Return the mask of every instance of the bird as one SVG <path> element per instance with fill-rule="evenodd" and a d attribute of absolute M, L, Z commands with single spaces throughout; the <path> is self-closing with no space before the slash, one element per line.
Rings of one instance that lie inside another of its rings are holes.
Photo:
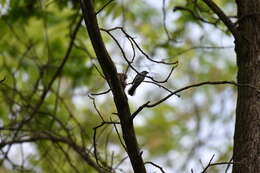
<path fill-rule="evenodd" d="M 132 85 L 130 89 L 128 90 L 128 94 L 132 96 L 134 95 L 136 89 L 143 81 L 148 73 L 147 71 L 142 71 L 142 72 L 137 74 L 134 79 L 132 83 Z"/>

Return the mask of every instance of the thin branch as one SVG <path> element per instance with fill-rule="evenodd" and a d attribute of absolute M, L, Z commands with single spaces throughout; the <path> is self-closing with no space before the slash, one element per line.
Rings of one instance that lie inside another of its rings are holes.
<path fill-rule="evenodd" d="M 102 115 L 98 109 L 95 101 L 95 98 L 94 98 L 89 95 L 87 96 L 92 100 L 94 107 L 94 108 L 98 114 L 101 120 L 104 122 L 104 119 Z"/>
<path fill-rule="evenodd" d="M 46 96 L 50 89 L 51 89 L 52 85 L 58 76 L 59 76 L 63 69 L 70 55 L 73 45 L 74 39 L 75 41 L 76 36 L 81 24 L 81 22 L 83 19 L 81 18 L 77 24 L 74 31 L 72 36 L 66 53 L 60 65 L 51 79 L 47 86 L 44 90 L 40 97 L 39 101 L 36 104 L 32 111 L 27 118 L 23 119 L 18 125 L 17 131 L 15 132 L 14 133 L 12 138 L 13 138 L 14 141 L 19 132 L 25 124 L 29 123 L 34 117 L 44 102 Z M 7 150 L 8 151 L 10 150 L 10 146 Z"/>
<path fill-rule="evenodd" d="M 129 156 L 134 172 L 142 173 L 146 173 L 146 171 L 142 157 L 139 155 L 140 151 L 137 140 L 133 124 L 129 119 L 130 115 L 131 115 L 126 94 L 125 94 L 121 83 L 119 79 L 117 74 L 117 70 L 114 63 L 111 58 L 106 48 L 101 35 L 94 9 L 92 0 L 81 0 L 81 7 L 83 14 L 88 33 L 97 58 L 106 78 L 111 89 L 114 97 L 114 101 L 116 106 L 121 125 L 124 140 L 127 148 L 127 152 Z"/>
<path fill-rule="evenodd" d="M 225 173 L 227 173 L 229 169 L 231 164 L 232 164 L 233 157 L 233 155 L 229 161 L 229 165 L 228 163 L 227 166 L 225 170 Z"/>
<path fill-rule="evenodd" d="M 167 20 L 166 5 L 166 0 L 162 0 L 162 6 L 163 20 L 163 27 L 168 39 L 169 40 L 173 40 L 167 27 L 167 23 L 166 25 L 167 21 L 165 20 Z"/>
<path fill-rule="evenodd" d="M 98 14 L 105 8 L 113 1 L 115 0 L 111 0 L 109 1 L 108 2 L 104 4 L 104 6 L 99 9 L 96 13 L 96 16 Z"/>
<path fill-rule="evenodd" d="M 176 90 L 163 98 L 160 100 L 152 104 L 149 104 L 149 102 L 147 102 L 139 107 L 131 116 L 131 120 L 133 120 L 135 116 L 145 108 L 154 107 L 162 103 L 168 99 L 172 96 L 176 94 L 189 89 L 198 87 L 206 85 L 219 85 L 228 84 L 237 86 L 246 87 L 253 89 L 255 89 L 257 93 L 260 93 L 260 89 L 257 88 L 257 87 L 247 84 L 237 84 L 236 82 L 232 81 L 205 81 L 207 82 L 203 82 L 190 85 L 184 87 Z"/>
<path fill-rule="evenodd" d="M 206 173 L 209 168 L 214 166 L 221 165 L 225 165 L 228 164 L 226 165 L 234 164 L 234 162 L 231 162 L 231 160 L 228 162 L 222 162 L 212 163 L 212 161 L 215 155 L 213 155 L 210 160 L 206 167 L 205 167 L 201 173 Z"/>
<path fill-rule="evenodd" d="M 69 164 L 73 169 L 76 173 L 80 173 L 80 172 L 76 166 L 77 165 L 74 165 L 68 153 L 71 153 L 67 151 L 64 151 L 66 150 L 62 147 L 64 146 L 62 146 L 58 143 L 56 143 L 57 147 L 61 150 L 67 160 Z"/>
<path fill-rule="evenodd" d="M 210 166 L 213 159 L 215 155 L 216 154 L 213 154 L 210 160 L 207 165 L 201 173 L 205 173 L 206 171 L 209 167 Z M 201 161 L 201 163 L 202 163 L 202 162 Z"/>
<path fill-rule="evenodd" d="M 172 91 L 166 87 L 158 83 L 151 81 L 142 81 L 146 83 L 150 83 L 155 85 L 159 87 L 159 88 L 163 88 L 165 90 L 170 93 L 173 93 L 173 91 Z M 178 97 L 180 97 L 180 95 L 176 94 L 174 94 Z"/>
<path fill-rule="evenodd" d="M 118 169 L 118 168 L 128 157 L 129 156 L 125 156 L 124 158 L 120 160 L 118 164 L 113 168 L 117 169 Z"/>
<path fill-rule="evenodd" d="M 19 126 L 21 127 L 17 129 L 23 128 L 22 127 L 22 126 L 32 120 L 35 115 L 40 108 L 44 101 L 47 94 L 51 88 L 53 84 L 56 79 L 61 73 L 69 57 L 73 47 L 74 41 L 76 37 L 78 31 L 81 25 L 83 18 L 81 17 L 77 24 L 73 33 L 72 34 L 71 39 L 69 44 L 65 55 L 60 65 L 57 69 L 55 73 L 52 77 L 46 88 L 44 90 L 40 98 L 29 117 L 22 121 Z"/>
<path fill-rule="evenodd" d="M 108 173 L 102 169 L 99 168 L 90 157 L 88 153 L 87 154 L 86 149 L 79 146 L 75 143 L 69 139 L 65 137 L 58 137 L 51 134 L 47 132 L 44 133 L 34 134 L 35 135 L 31 136 L 24 137 L 20 139 L 16 139 L 8 141 L 1 141 L 0 144 L 0 149 L 7 145 L 20 144 L 24 143 L 40 141 L 44 140 L 48 140 L 55 143 L 60 142 L 68 145 L 74 149 L 88 164 L 94 168 L 100 173 Z"/>
<path fill-rule="evenodd" d="M 138 114 L 140 112 L 146 107 L 148 107 L 148 106 L 150 102 L 149 100 L 148 102 L 147 102 L 139 107 L 131 116 L 132 117 L 130 117 L 132 121 Z"/>
<path fill-rule="evenodd" d="M 152 162 L 148 161 L 144 163 L 146 164 L 150 164 L 158 168 L 158 170 L 159 168 L 162 173 L 166 173 L 161 166 L 158 165 Z"/>
<path fill-rule="evenodd" d="M 4 82 L 6 79 L 6 77 L 4 77 L 4 78 L 0 80 L 0 83 Z"/>
<path fill-rule="evenodd" d="M 112 90 L 110 89 L 107 90 L 99 93 L 89 93 L 94 96 L 103 95 L 108 93 Z"/>
<path fill-rule="evenodd" d="M 108 170 L 110 170 L 110 168 L 104 168 L 99 161 L 98 153 L 97 148 L 97 138 L 96 140 L 97 132 L 98 128 L 99 128 L 105 125 L 106 124 L 121 124 L 118 122 L 114 122 L 110 121 L 112 122 L 107 122 L 103 121 L 101 124 L 93 128 L 94 132 L 93 138 L 94 154 L 95 159 L 98 166 L 103 169 Z"/>
<path fill-rule="evenodd" d="M 110 3 L 114 1 L 115 0 L 112 0 L 108 1 L 108 2 L 104 4 L 104 6 L 99 9 L 96 13 L 96 15 L 106 8 Z"/>
<path fill-rule="evenodd" d="M 213 12 L 217 14 L 217 15 L 220 19 L 227 27 L 235 38 L 235 39 L 239 39 L 239 34 L 236 28 L 235 27 L 234 23 L 228 18 L 222 10 L 218 7 L 216 3 L 211 0 L 203 0 L 203 2 L 207 4 L 207 5 Z"/>
<path fill-rule="evenodd" d="M 127 149 L 122 140 L 118 130 L 116 126 L 116 124 L 113 124 L 114 127 L 118 136 L 118 138 L 122 146 L 125 150 L 126 152 L 127 150 Z"/>
<path fill-rule="evenodd" d="M 217 20 L 213 22 L 206 20 L 197 14 L 194 14 L 196 13 L 192 10 L 188 8 L 180 6 L 176 6 L 175 8 L 174 6 L 173 12 L 180 10 L 189 12 L 192 16 L 194 18 L 201 21 L 202 22 L 214 25 L 216 25 L 219 20 Z"/>
<path fill-rule="evenodd" d="M 132 41 L 139 51 L 150 61 L 156 63 L 168 65 L 174 65 L 178 62 L 174 61 L 176 62 L 167 62 L 158 60 L 158 61 L 153 59 L 147 54 L 145 52 L 138 44 L 135 40 L 134 37 L 133 37 L 127 33 L 124 29 L 125 28 L 119 27 L 113 27 L 115 28 L 105 29 L 101 29 L 104 31 L 109 32 L 115 30 L 121 30 L 128 39 L 132 40 Z"/>
<path fill-rule="evenodd" d="M 134 70 L 137 74 L 141 75 L 138 71 L 138 70 L 133 67 L 132 64 L 133 58 L 130 62 L 127 58 L 123 49 L 118 41 L 110 32 L 111 31 L 116 30 L 114 29 L 119 29 L 125 34 L 128 39 L 130 38 L 130 43 L 134 42 L 134 43 L 139 50 L 140 51 L 141 51 L 143 55 L 145 55 L 147 59 L 151 60 L 156 63 L 159 63 L 167 65 L 172 65 L 172 67 L 169 73 L 166 78 L 160 81 L 159 80 L 155 80 L 153 77 L 146 75 L 146 77 L 157 83 L 163 83 L 167 82 L 173 71 L 178 65 L 178 61 L 173 62 L 169 63 L 167 63 L 163 61 L 156 61 L 151 59 L 139 46 L 130 35 L 125 32 L 123 28 L 119 27 L 114 27 L 116 28 L 108 29 L 109 30 L 104 29 L 100 29 L 101 31 L 105 31 L 115 42 L 119 48 L 121 52 L 123 57 L 127 63 L 130 68 Z"/>
<path fill-rule="evenodd" d="M 160 104 L 175 94 L 191 88 L 193 88 L 205 85 L 216 85 L 231 84 L 231 85 L 247 87 L 254 89 L 258 92 L 260 92 L 260 90 L 257 88 L 248 84 L 237 84 L 236 82 L 232 81 L 205 81 L 207 82 L 203 82 L 195 84 L 189 85 L 185 87 L 179 89 L 170 94 L 159 101 L 155 103 L 148 105 L 146 106 L 149 107 L 153 107 Z"/>

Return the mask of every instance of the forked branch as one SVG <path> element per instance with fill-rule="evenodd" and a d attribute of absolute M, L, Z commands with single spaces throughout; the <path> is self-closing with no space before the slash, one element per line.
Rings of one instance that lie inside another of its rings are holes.
<path fill-rule="evenodd" d="M 139 150 L 137 141 L 132 121 L 130 121 L 130 110 L 127 99 L 122 86 L 118 77 L 117 76 L 117 71 L 115 66 L 110 56 L 107 51 L 103 41 L 101 35 L 96 16 L 96 13 L 93 6 L 92 0 L 81 0 L 81 9 L 82 9 L 85 22 L 90 39 L 96 55 L 99 63 L 102 69 L 106 79 L 112 91 L 114 97 L 114 101 L 117 109 L 121 125 L 123 136 L 126 146 L 128 155 L 130 159 L 134 172 L 143 173 L 147 173 Z"/>

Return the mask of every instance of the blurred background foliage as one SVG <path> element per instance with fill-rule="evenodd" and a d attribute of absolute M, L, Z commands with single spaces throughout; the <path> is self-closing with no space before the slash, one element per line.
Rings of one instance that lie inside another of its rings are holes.
<path fill-rule="evenodd" d="M 192 0 L 161 1 L 135 0 L 114 0 L 97 15 L 100 27 L 106 29 L 121 26 L 130 34 L 144 51 L 154 60 L 179 61 L 178 66 L 174 71 L 168 82 L 163 85 L 173 91 L 186 85 L 204 81 L 235 80 L 236 68 L 233 40 L 224 26 L 202 1 Z M 2 127 L 16 122 L 25 118 L 40 99 L 41 94 L 51 80 L 66 54 L 72 33 L 80 19 L 81 13 L 79 2 L 75 0 L 0 0 L 0 18 L 0 79 L 5 78 L 4 82 L 0 85 L 0 123 Z M 134 120 L 138 140 L 145 160 L 154 162 L 162 166 L 166 172 L 188 172 L 192 169 L 196 172 L 200 172 L 214 154 L 214 162 L 227 161 L 231 158 L 236 90 L 228 86 L 206 86 L 181 92 L 179 97 L 175 96 L 163 103 L 153 108 L 145 109 Z M 87 34 L 84 22 L 82 22 L 73 45 L 72 51 L 61 74 L 55 80 L 36 116 L 23 130 L 28 130 L 27 135 L 37 131 L 46 130 L 59 136 L 68 135 L 64 129 L 69 129 L 71 138 L 93 152 L 93 128 L 102 122 L 95 108 L 93 100 L 104 120 L 117 120 L 113 100 L 110 93 L 102 95 L 87 97 L 92 93 L 99 93 L 107 90 L 108 86 L 100 73 L 100 69 Z M 95 172 L 83 159 L 64 144 L 56 144 L 46 141 L 39 141 L 20 145 L 13 145 L 6 160 L 2 150 L 1 159 L 1 172 L 87 172 Z M 97 130 L 98 136 L 97 145 L 101 159 L 114 167 L 127 155 L 120 143 L 116 130 L 120 132 L 120 126 L 106 125 Z M 128 98 L 133 113 L 145 101 L 155 102 L 167 94 L 165 90 L 145 82 L 137 91 L 136 96 Z M 170 66 L 154 63 L 145 58 L 136 48 L 136 58 L 132 65 L 139 70 L 149 70 L 149 75 L 161 81 L 168 74 Z M 127 65 L 114 41 L 104 32 L 102 32 L 105 43 L 116 65 L 119 72 L 126 72 Z M 132 48 L 123 33 L 118 30 L 111 32 L 119 41 L 129 59 L 133 56 Z M 236 16 L 236 9 L 233 0 L 217 0 L 216 3 L 231 17 Z M 127 158 L 117 169 L 122 172 L 131 170 Z M 226 165 L 213 167 L 209 172 L 222 172 L 226 169 Z M 96 10 L 101 9 L 107 1 L 94 0 Z M 128 82 L 131 82 L 135 73 L 131 70 L 127 70 Z M 1 130 L 1 138 L 11 136 L 13 132 Z M 147 165 L 148 172 L 160 172 L 153 167 Z M 197 18 L 205 19 L 204 22 Z"/>

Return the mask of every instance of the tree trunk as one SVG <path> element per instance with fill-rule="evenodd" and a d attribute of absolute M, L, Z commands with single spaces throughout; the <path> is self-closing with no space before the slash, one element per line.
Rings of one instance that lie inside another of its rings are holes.
<path fill-rule="evenodd" d="M 125 142 L 127 153 L 131 162 L 133 169 L 135 173 L 146 173 L 146 170 L 138 144 L 134 128 L 133 122 L 130 117 L 131 116 L 130 109 L 128 103 L 127 96 L 126 96 L 119 80 L 117 76 L 117 71 L 115 66 L 112 60 L 105 47 L 99 28 L 92 0 L 81 0 L 81 6 L 85 22 L 90 39 L 96 55 L 100 65 L 104 73 L 106 80 L 109 81 L 109 85 L 112 91 L 114 97 L 114 101 L 118 112 L 117 112 L 120 120 L 123 136 Z"/>
<path fill-rule="evenodd" d="M 234 140 L 233 160 L 234 162 L 233 169 L 233 173 L 260 173 L 260 92 L 259 94 L 260 86 L 260 0 L 236 0 L 238 11 L 238 25 L 239 39 L 235 39 L 235 48 L 237 56 L 238 73 L 237 80 L 239 84 L 248 84 L 255 87 L 255 89 L 252 87 L 238 86 L 238 93 L 236 115 L 236 120 Z"/>

